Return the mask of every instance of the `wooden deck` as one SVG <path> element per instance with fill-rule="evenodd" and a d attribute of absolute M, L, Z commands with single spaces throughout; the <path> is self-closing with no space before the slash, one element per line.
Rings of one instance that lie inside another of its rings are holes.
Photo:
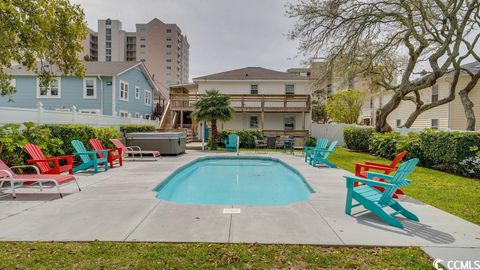
<path fill-rule="evenodd" d="M 256 113 L 260 112 L 277 113 L 293 112 L 298 113 L 308 113 L 310 110 L 310 95 L 250 95 L 233 94 L 229 95 L 231 99 L 231 105 L 236 112 L 247 112 Z M 173 111 L 193 111 L 193 103 L 202 95 L 198 94 L 170 94 L 170 109 Z"/>

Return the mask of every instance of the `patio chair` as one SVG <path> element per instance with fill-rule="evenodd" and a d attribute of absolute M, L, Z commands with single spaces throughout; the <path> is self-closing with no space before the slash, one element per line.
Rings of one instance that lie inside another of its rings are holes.
<path fill-rule="evenodd" d="M 267 149 L 266 151 L 267 148 L 267 145 L 265 141 L 264 140 L 260 140 L 255 136 L 253 136 L 255 145 L 255 150 L 257 153 L 258 149 L 263 148 L 264 148 L 266 153 Z"/>
<path fill-rule="evenodd" d="M 107 148 L 109 149 L 104 148 L 100 140 L 91 138 L 93 139 L 88 140 L 93 149 L 97 151 L 103 150 L 107 150 L 108 152 L 107 159 L 111 168 L 113 168 L 114 161 L 118 160 L 119 167 L 123 165 L 123 159 L 122 148 Z M 99 151 L 98 155 L 101 159 L 105 156 L 104 153 L 100 152 Z"/>
<path fill-rule="evenodd" d="M 336 168 L 336 165 L 335 165 L 328 160 L 329 155 L 333 152 L 338 141 L 334 140 L 330 145 L 328 149 L 321 149 L 323 148 L 314 149 L 311 155 L 310 161 L 310 165 L 314 166 L 315 167 L 316 165 L 321 163 L 326 165 L 331 168 Z"/>
<path fill-rule="evenodd" d="M 228 135 L 228 136 L 224 141 L 225 147 L 227 151 L 236 151 L 237 149 L 238 139 L 238 135 L 234 133 L 232 133 Z"/>
<path fill-rule="evenodd" d="M 63 198 L 63 195 L 59 187 L 73 182 L 77 185 L 79 192 L 82 191 L 80 187 L 75 176 L 70 174 L 41 174 L 40 170 L 36 166 L 30 165 L 17 166 L 9 167 L 0 159 L 0 188 L 4 182 L 9 182 L 11 187 L 11 193 L 13 198 L 16 198 L 15 184 L 19 184 L 26 185 L 30 186 L 38 182 L 41 191 L 43 191 L 44 183 L 53 183 L 57 190 L 60 198 Z M 37 174 L 15 174 L 12 169 L 17 168 L 29 168 L 27 167 L 33 168 Z"/>
<path fill-rule="evenodd" d="M 60 174 L 66 172 L 73 175 L 73 155 L 56 156 L 52 157 L 46 157 L 41 149 L 37 145 L 33 144 L 26 144 L 23 149 L 32 159 L 26 161 L 29 164 L 33 164 L 38 167 L 38 168 L 42 174 Z M 65 161 L 63 165 L 61 165 L 61 161 Z"/>
<path fill-rule="evenodd" d="M 285 137 L 287 136 L 280 136 L 276 138 L 275 143 L 275 148 L 278 149 L 284 149 L 285 143 Z"/>
<path fill-rule="evenodd" d="M 293 144 L 293 150 L 301 150 L 303 152 L 305 145 L 305 137 L 294 137 Z"/>
<path fill-rule="evenodd" d="M 389 174 L 397 169 L 397 165 L 401 162 L 408 152 L 404 151 L 396 155 L 396 156 L 390 164 L 384 164 L 366 161 L 363 163 L 355 163 L 355 175 L 363 178 L 367 178 L 369 170 L 377 170 L 383 172 L 383 174 Z M 393 197 L 398 199 L 398 195 L 402 195 L 404 194 L 403 190 L 397 189 Z M 375 187 L 381 191 L 385 190 L 380 187 Z M 360 184 L 356 181 L 355 186 L 357 186 Z M 382 179 L 374 179 L 378 180 L 382 181 Z"/>
<path fill-rule="evenodd" d="M 127 155 L 127 156 L 131 154 L 134 161 L 137 155 L 140 156 L 141 161 L 143 159 L 144 155 L 151 156 L 157 161 L 157 157 L 161 157 L 161 155 L 159 151 L 142 150 L 139 146 L 126 146 L 118 139 L 110 139 L 110 140 L 117 148 L 122 149 L 122 153 Z"/>
<path fill-rule="evenodd" d="M 419 160 L 415 158 L 401 164 L 393 176 L 388 175 L 375 172 L 368 172 L 367 179 L 356 176 L 343 176 L 346 178 L 347 190 L 347 194 L 345 212 L 347 215 L 351 215 L 351 209 L 358 206 L 362 206 L 369 210 L 383 220 L 392 226 L 403 228 L 403 226 L 401 222 L 394 218 L 394 216 L 400 214 L 410 220 L 419 221 L 418 217 L 404 208 L 398 201 L 393 199 L 392 196 L 398 188 L 406 186 L 410 184 L 411 180 L 406 179 L 409 174 L 413 171 Z M 383 209 L 389 207 L 396 211 L 390 214 Z M 373 187 L 381 187 L 385 189 L 384 193 Z M 354 185 L 356 181 L 365 184 L 355 187 Z M 374 180 L 376 178 L 386 179 L 386 182 Z M 353 199 L 359 203 L 352 205 Z"/>
<path fill-rule="evenodd" d="M 315 146 L 304 146 L 305 160 L 305 162 L 310 162 L 310 160 L 313 155 L 313 150 L 316 149 L 327 149 L 328 141 L 328 139 L 324 138 L 318 138 Z"/>
<path fill-rule="evenodd" d="M 108 162 L 106 155 L 108 156 L 108 150 L 87 151 L 83 143 L 77 140 L 73 140 L 71 143 L 75 150 L 76 151 L 75 156 L 79 156 L 82 162 L 83 163 L 73 169 L 74 173 L 81 170 L 86 170 L 92 167 L 97 174 L 99 166 L 104 166 L 105 171 L 109 169 Z M 98 153 L 102 153 L 104 157 L 100 158 Z"/>

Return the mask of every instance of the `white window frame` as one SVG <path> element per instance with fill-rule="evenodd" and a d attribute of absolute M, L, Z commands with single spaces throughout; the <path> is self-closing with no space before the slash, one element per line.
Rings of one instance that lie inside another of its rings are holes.
<path fill-rule="evenodd" d="M 152 91 L 145 89 L 144 92 L 144 102 L 146 106 L 151 106 L 152 104 L 153 99 L 152 98 Z M 147 97 L 149 97 L 149 103 L 147 103 Z"/>
<path fill-rule="evenodd" d="M 140 92 L 140 88 L 139 86 L 135 86 L 135 99 L 138 99 L 136 100 L 140 99 L 140 95 L 141 97 Z"/>
<path fill-rule="evenodd" d="M 144 117 L 144 119 L 151 120 L 151 115 L 149 114 L 145 114 Z"/>
<path fill-rule="evenodd" d="M 296 122 L 296 117 L 294 116 L 286 116 L 284 119 L 284 130 L 295 130 Z M 289 118 L 293 118 L 293 125 L 292 129 L 288 129 L 286 128 L 287 120 L 287 119 L 291 119 Z"/>
<path fill-rule="evenodd" d="M 401 119 L 396 119 L 396 127 L 399 128 L 401 127 Z"/>
<path fill-rule="evenodd" d="M 135 118 L 140 118 L 140 114 L 137 112 L 135 112 Z"/>
<path fill-rule="evenodd" d="M 49 86 L 47 90 L 47 95 L 41 95 L 40 92 L 40 81 L 38 77 L 37 78 L 36 82 L 37 94 L 37 98 L 40 99 L 60 99 L 61 97 L 61 79 L 62 78 L 58 77 L 53 78 L 53 80 L 57 80 L 58 86 L 58 95 L 54 96 L 51 95 L 51 90 Z"/>
<path fill-rule="evenodd" d="M 258 115 L 257 117 L 257 115 L 253 115 L 249 117 L 249 128 L 256 129 L 260 128 L 259 127 Z M 254 125 L 252 125 L 252 119 L 256 118 L 254 119 L 256 119 L 256 126 Z"/>
<path fill-rule="evenodd" d="M 434 129 L 438 129 L 440 124 L 440 123 L 439 119 L 431 119 L 431 128 Z M 437 124 L 435 127 L 433 124 L 434 120 L 436 120 Z"/>
<path fill-rule="evenodd" d="M 129 101 L 129 83 L 125 81 L 121 80 L 120 79 L 119 88 L 119 100 L 125 101 Z M 126 98 L 124 97 L 122 97 L 122 84 L 127 86 L 126 93 Z"/>
<path fill-rule="evenodd" d="M 122 110 L 120 110 L 119 113 L 119 117 L 124 118 L 128 118 L 129 116 L 129 115 L 128 111 Z M 126 115 L 127 116 L 122 116 L 122 115 Z"/>
<path fill-rule="evenodd" d="M 285 84 L 285 94 L 288 95 L 294 95 L 295 93 L 295 84 Z M 293 92 L 289 93 L 287 90 L 288 86 L 292 86 L 293 88 Z"/>
<path fill-rule="evenodd" d="M 439 100 L 439 88 L 438 84 L 434 84 L 436 85 L 433 85 L 431 89 L 432 89 L 431 92 L 431 102 L 435 102 Z M 437 98 L 434 98 L 435 97 Z"/>
<path fill-rule="evenodd" d="M 259 93 L 259 85 L 257 84 L 251 84 L 250 87 L 250 94 L 253 95 L 258 95 Z M 252 93 L 255 91 L 256 91 L 256 93 Z"/>
<path fill-rule="evenodd" d="M 83 79 L 83 98 L 86 99 L 96 99 L 97 97 L 97 79 L 93 77 L 87 77 Z M 87 80 L 93 80 L 93 96 L 88 96 L 87 93 Z"/>

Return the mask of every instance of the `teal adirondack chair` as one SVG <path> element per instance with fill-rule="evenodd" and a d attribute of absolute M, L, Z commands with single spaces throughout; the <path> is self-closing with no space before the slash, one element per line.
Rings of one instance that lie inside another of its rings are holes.
<path fill-rule="evenodd" d="M 234 133 L 232 133 L 228 135 L 228 138 L 224 140 L 225 147 L 227 151 L 236 151 L 237 149 L 237 145 L 238 135 Z"/>
<path fill-rule="evenodd" d="M 394 216 L 400 214 L 411 220 L 419 221 L 418 217 L 404 208 L 398 201 L 392 198 L 398 188 L 406 186 L 412 181 L 405 178 L 412 172 L 419 161 L 416 157 L 401 164 L 393 176 L 383 174 L 376 172 L 368 172 L 368 179 L 352 176 L 343 176 L 346 178 L 347 190 L 347 194 L 345 212 L 347 215 L 351 215 L 351 208 L 362 205 L 392 226 L 403 228 L 401 222 L 394 218 Z M 391 214 L 389 214 L 383 209 L 389 207 L 396 211 Z M 359 182 L 365 184 L 355 187 L 354 185 L 355 182 Z M 383 192 L 375 188 L 373 187 L 380 187 L 385 190 Z M 384 179 L 386 182 L 374 180 L 376 178 Z M 359 203 L 352 205 L 353 199 Z"/>
<path fill-rule="evenodd" d="M 314 166 L 314 167 L 318 164 L 322 163 L 332 168 L 336 168 L 336 165 L 335 165 L 328 160 L 329 155 L 333 152 L 338 141 L 334 140 L 336 141 L 332 141 L 328 149 L 314 149 L 311 155 L 310 162 L 309 160 L 310 165 Z"/>
<path fill-rule="evenodd" d="M 304 146 L 305 158 L 305 162 L 309 162 L 309 161 L 312 156 L 314 148 L 315 149 L 327 149 L 328 141 L 328 139 L 324 138 L 318 138 L 315 146 Z"/>
<path fill-rule="evenodd" d="M 102 165 L 104 166 L 105 171 L 109 169 L 108 162 L 108 150 L 87 151 L 83 143 L 77 140 L 74 140 L 71 142 L 76 152 L 74 155 L 80 157 L 82 164 L 72 169 L 74 173 L 81 170 L 85 170 L 93 167 L 95 173 L 99 172 L 98 171 L 98 167 Z M 98 157 L 97 153 L 103 153 L 103 158 Z"/>

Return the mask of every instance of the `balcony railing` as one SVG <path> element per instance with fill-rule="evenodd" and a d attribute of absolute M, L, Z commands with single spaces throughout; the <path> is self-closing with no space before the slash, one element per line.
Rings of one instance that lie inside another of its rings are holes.
<path fill-rule="evenodd" d="M 230 97 L 231 105 L 236 112 L 310 112 L 310 95 L 269 95 L 239 94 L 231 94 Z M 193 111 L 193 103 L 202 95 L 198 94 L 170 94 L 170 98 L 171 110 L 176 111 Z"/>

